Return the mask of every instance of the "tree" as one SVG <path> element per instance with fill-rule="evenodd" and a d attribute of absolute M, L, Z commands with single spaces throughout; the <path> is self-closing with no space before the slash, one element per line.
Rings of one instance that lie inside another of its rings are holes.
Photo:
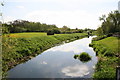
<path fill-rule="evenodd" d="M 117 11 L 112 12 L 112 10 L 108 15 L 108 17 L 104 16 L 106 15 L 101 15 L 103 16 L 99 18 L 99 20 L 103 20 L 101 27 L 97 29 L 97 31 L 99 35 L 104 34 L 105 35 L 117 33 L 120 31 L 120 13 Z"/>
<path fill-rule="evenodd" d="M 39 22 L 31 22 L 23 20 L 16 20 L 12 22 L 9 22 L 9 26 L 7 26 L 11 33 L 25 32 L 47 32 L 47 30 L 57 28 L 55 29 L 59 28 L 55 25 L 48 25 L 44 23 L 42 24 Z"/>
<path fill-rule="evenodd" d="M 100 26 L 98 29 L 97 27 L 97 34 L 98 36 L 103 35 L 103 30 Z"/>

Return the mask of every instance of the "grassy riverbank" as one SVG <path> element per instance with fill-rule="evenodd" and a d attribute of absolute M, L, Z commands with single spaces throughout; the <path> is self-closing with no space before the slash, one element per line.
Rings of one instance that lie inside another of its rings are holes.
<path fill-rule="evenodd" d="M 49 36 L 46 35 L 46 33 L 13 33 L 15 34 L 5 35 L 3 36 L 2 45 L 3 49 L 2 50 L 2 54 L 3 62 L 2 60 L 3 71 L 5 72 L 12 68 L 16 65 L 31 59 L 32 57 L 36 56 L 45 50 L 50 48 L 56 45 L 56 44 L 60 44 L 64 41 L 68 42 L 78 39 L 82 38 L 88 35 L 86 33 L 82 33 L 66 34 L 57 34 Z"/>
<path fill-rule="evenodd" d="M 94 49 L 98 57 L 98 63 L 96 65 L 96 72 L 94 74 L 94 78 L 100 79 L 101 78 L 114 78 L 115 80 L 116 74 L 116 66 L 118 66 L 120 61 L 120 52 L 117 50 L 120 50 L 120 47 L 117 46 L 119 45 L 118 42 L 120 42 L 120 38 L 119 40 L 118 37 L 108 37 L 100 40 L 94 41 L 93 40 L 92 44 L 89 45 L 92 46 Z"/>

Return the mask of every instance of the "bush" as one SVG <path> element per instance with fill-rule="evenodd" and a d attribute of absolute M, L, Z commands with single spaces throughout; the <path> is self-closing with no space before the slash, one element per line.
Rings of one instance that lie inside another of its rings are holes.
<path fill-rule="evenodd" d="M 86 62 L 92 59 L 91 58 L 91 57 L 88 53 L 84 52 L 79 55 L 79 59 L 84 62 Z"/>
<path fill-rule="evenodd" d="M 56 29 L 53 29 L 53 32 L 56 34 L 60 34 L 61 33 L 60 30 Z"/>
<path fill-rule="evenodd" d="M 93 44 L 91 43 L 90 42 L 89 47 L 93 47 Z"/>
<path fill-rule="evenodd" d="M 75 54 L 74 57 L 76 59 L 77 59 L 79 55 Z"/>
<path fill-rule="evenodd" d="M 110 34 L 107 34 L 107 38 L 108 37 L 112 36 L 112 33 L 108 33 Z"/>
<path fill-rule="evenodd" d="M 52 30 L 48 30 L 47 33 L 47 35 L 54 35 L 54 31 Z"/>
<path fill-rule="evenodd" d="M 6 27 L 2 27 L 2 34 L 8 34 L 9 32 L 8 28 Z"/>
<path fill-rule="evenodd" d="M 92 39 L 92 41 L 97 41 L 103 39 L 107 37 L 108 36 L 104 35 L 102 36 L 98 36 Z"/>

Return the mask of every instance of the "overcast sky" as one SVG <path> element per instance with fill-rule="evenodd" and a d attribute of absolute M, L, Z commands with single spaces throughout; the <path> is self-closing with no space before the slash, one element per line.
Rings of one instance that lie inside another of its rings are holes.
<path fill-rule="evenodd" d="M 101 22 L 99 21 L 99 17 L 103 14 L 107 14 L 111 11 L 119 9 L 118 8 L 118 1 L 120 0 L 4 0 L 4 3 L 5 4 L 3 8 L 3 17 L 5 22 L 18 19 L 33 21 L 38 22 L 49 24 L 54 24 L 58 26 L 59 27 L 61 27 L 65 25 L 71 28 L 81 28 L 79 29 L 90 28 L 95 29 L 99 26 Z M 0 0 L 1 1 L 3 1 L 3 0 Z"/>

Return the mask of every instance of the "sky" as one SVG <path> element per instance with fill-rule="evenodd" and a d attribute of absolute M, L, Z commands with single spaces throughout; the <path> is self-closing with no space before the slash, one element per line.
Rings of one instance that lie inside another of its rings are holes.
<path fill-rule="evenodd" d="M 50 24 L 54 24 L 59 27 L 63 27 L 65 25 L 69 27 L 70 28 L 77 28 L 81 29 L 88 28 L 95 29 L 99 27 L 101 23 L 98 18 L 104 14 L 107 14 L 112 11 L 117 10 L 118 10 L 118 1 L 120 0 L 0 0 L 0 2 L 4 1 L 4 6 L 0 8 L 3 14 L 3 18 L 4 22 L 12 21 L 18 19 L 26 20 L 31 21 L 43 23 Z"/>

